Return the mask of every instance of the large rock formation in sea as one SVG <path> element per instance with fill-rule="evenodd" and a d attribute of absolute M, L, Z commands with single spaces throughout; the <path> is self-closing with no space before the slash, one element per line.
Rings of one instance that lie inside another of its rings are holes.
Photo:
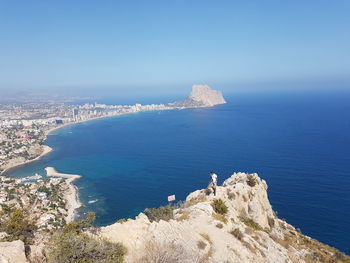
<path fill-rule="evenodd" d="M 226 102 L 221 92 L 216 90 L 212 90 L 209 86 L 205 85 L 194 85 L 193 84 L 192 89 L 190 96 L 183 100 L 172 103 L 169 103 L 168 106 L 183 108 L 200 107 L 211 107 L 220 104 L 225 104 Z"/>
<path fill-rule="evenodd" d="M 130 219 L 124 222 L 120 222 L 100 229 L 99 237 L 103 237 L 112 242 L 122 242 L 129 250 L 124 262 L 177 262 L 181 263 L 206 262 L 220 263 L 239 262 L 271 262 L 275 263 L 296 262 L 349 262 L 350 258 L 336 250 L 309 237 L 304 235 L 297 229 L 283 220 L 279 219 L 269 203 L 267 192 L 267 185 L 265 181 L 259 178 L 257 174 L 235 173 L 224 182 L 222 186 L 217 187 L 217 195 L 215 196 L 206 189 L 198 190 L 188 195 L 184 204 L 178 208 L 172 211 L 172 219 L 153 221 L 141 212 L 134 221 Z M 221 200 L 227 207 L 227 213 L 222 207 Z"/>

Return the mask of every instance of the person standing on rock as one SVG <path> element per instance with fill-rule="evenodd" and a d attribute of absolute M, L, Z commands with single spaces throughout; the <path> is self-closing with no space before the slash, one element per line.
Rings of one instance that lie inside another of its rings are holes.
<path fill-rule="evenodd" d="M 210 187 L 212 188 L 214 195 L 215 197 L 216 195 L 217 179 L 217 177 L 218 177 L 216 173 L 212 172 L 210 172 L 211 179 L 210 183 Z"/>

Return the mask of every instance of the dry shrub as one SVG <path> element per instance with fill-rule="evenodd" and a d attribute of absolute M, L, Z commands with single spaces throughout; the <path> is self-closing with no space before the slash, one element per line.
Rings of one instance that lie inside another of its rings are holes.
<path fill-rule="evenodd" d="M 281 239 L 275 236 L 271 236 L 271 237 L 275 242 L 279 244 L 283 247 L 288 249 L 288 248 L 290 245 L 290 240 L 286 239 Z"/>
<path fill-rule="evenodd" d="M 120 219 L 116 222 L 118 223 L 121 223 L 122 224 L 126 222 L 127 220 L 124 218 Z"/>
<path fill-rule="evenodd" d="M 173 219 L 173 209 L 172 207 L 168 205 L 169 206 L 162 206 L 158 208 L 148 208 L 144 210 L 144 213 L 152 223 L 154 221 L 158 222 L 161 220 L 168 221 L 171 219 Z"/>
<path fill-rule="evenodd" d="M 232 191 L 229 187 L 226 192 L 227 195 L 229 200 L 231 200 L 235 199 L 235 193 L 233 192 Z"/>
<path fill-rule="evenodd" d="M 252 235 L 253 234 L 253 230 L 251 228 L 247 227 L 244 232 L 249 235 Z"/>
<path fill-rule="evenodd" d="M 235 198 L 235 193 L 232 192 L 228 194 L 229 201 L 230 200 L 234 200 Z"/>
<path fill-rule="evenodd" d="M 247 217 L 241 217 L 243 216 L 239 217 L 242 222 L 247 226 L 252 228 L 252 229 L 260 231 L 264 231 L 264 229 L 257 223 L 253 220 Z"/>
<path fill-rule="evenodd" d="M 222 223 L 218 223 L 217 225 L 216 223 L 216 227 L 220 229 L 224 228 L 223 227 L 223 224 Z"/>
<path fill-rule="evenodd" d="M 268 217 L 268 223 L 271 229 L 272 228 L 275 226 L 275 222 L 274 218 Z"/>
<path fill-rule="evenodd" d="M 204 250 L 206 248 L 207 244 L 201 240 L 200 240 L 197 242 L 197 246 L 200 250 Z"/>
<path fill-rule="evenodd" d="M 254 254 L 256 254 L 257 250 L 256 247 L 245 241 L 243 241 L 243 245 L 247 248 Z"/>
<path fill-rule="evenodd" d="M 124 256 L 127 252 L 126 248 L 120 243 L 113 243 L 101 238 L 93 237 L 82 230 L 88 228 L 92 229 L 92 224 L 96 217 L 94 213 L 89 213 L 87 217 L 77 222 L 71 222 L 62 229 L 53 234 L 50 239 L 45 248 L 45 252 L 49 263 L 70 263 L 74 262 L 81 263 L 92 263 L 96 262 L 103 263 L 122 263 L 124 260 Z"/>
<path fill-rule="evenodd" d="M 207 241 L 208 241 L 208 242 L 211 246 L 212 242 L 208 234 L 204 233 L 200 233 L 201 236 Z"/>
<path fill-rule="evenodd" d="M 96 239 L 91 237 L 85 233 L 77 233 L 72 231 L 68 232 L 62 231 L 53 235 L 46 249 L 49 263 L 66 263 L 77 262 L 92 263 L 96 262 L 103 263 L 112 263 L 123 262 L 123 258 L 127 251 L 123 245 L 119 243 L 115 244 L 103 239 Z"/>
<path fill-rule="evenodd" d="M 208 242 L 210 246 L 208 251 L 202 258 L 203 262 L 207 262 L 212 257 L 214 250 L 212 246 L 213 243 L 208 234 L 204 233 L 200 233 L 201 236 Z"/>
<path fill-rule="evenodd" d="M 189 212 L 187 211 L 181 211 L 181 216 L 176 219 L 178 221 L 182 221 L 190 219 L 189 218 Z"/>
<path fill-rule="evenodd" d="M 249 174 L 247 176 L 247 183 L 250 187 L 254 187 L 257 183 L 256 178 L 253 176 L 255 175 Z"/>
<path fill-rule="evenodd" d="M 195 205 L 199 203 L 207 201 L 207 198 L 205 197 L 197 197 L 199 198 L 195 198 L 188 201 L 184 204 L 184 207 L 187 208 L 191 206 Z"/>
<path fill-rule="evenodd" d="M 212 216 L 213 218 L 222 222 L 225 224 L 227 224 L 228 221 L 226 217 L 223 215 L 215 213 L 212 213 Z"/>
<path fill-rule="evenodd" d="M 144 255 L 139 259 L 134 262 L 145 263 L 198 263 L 205 262 L 199 255 L 196 251 L 192 251 L 186 247 L 174 241 L 170 242 L 157 242 L 153 240 L 146 243 L 144 250 Z"/>
<path fill-rule="evenodd" d="M 236 228 L 231 231 L 230 232 L 231 234 L 239 240 L 242 241 L 242 240 L 244 236 L 244 235 L 239 228 Z"/>

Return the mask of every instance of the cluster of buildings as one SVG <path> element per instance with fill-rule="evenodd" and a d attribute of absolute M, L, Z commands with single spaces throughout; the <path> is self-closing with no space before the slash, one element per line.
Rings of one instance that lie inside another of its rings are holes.
<path fill-rule="evenodd" d="M 46 137 L 47 132 L 51 129 L 62 125 L 76 122 L 80 122 L 102 117 L 113 116 L 144 111 L 163 110 L 173 109 L 172 107 L 162 104 L 157 104 L 143 105 L 139 104 L 131 105 L 117 105 L 95 104 L 73 105 L 53 102 L 45 103 L 28 103 L 0 104 L 0 173 L 6 169 L 33 159 L 42 154 L 43 150 L 42 144 Z"/>
<path fill-rule="evenodd" d="M 15 209 L 22 209 L 26 215 L 26 218 L 35 224 L 39 230 L 50 230 L 55 229 L 61 226 L 65 223 L 65 218 L 67 215 L 66 201 L 63 193 L 68 186 L 64 180 L 60 178 L 50 178 L 43 180 L 40 175 L 37 175 L 25 178 L 16 179 L 5 177 L 0 177 L 0 211 L 4 215 L 0 218 L 0 222 L 6 220 L 10 214 Z"/>
<path fill-rule="evenodd" d="M 5 169 L 9 167 L 18 163 L 22 163 L 35 158 L 42 153 L 42 144 L 45 138 L 45 134 L 43 130 L 37 127 L 30 127 L 8 126 L 2 126 L 0 129 L 0 173 Z"/>

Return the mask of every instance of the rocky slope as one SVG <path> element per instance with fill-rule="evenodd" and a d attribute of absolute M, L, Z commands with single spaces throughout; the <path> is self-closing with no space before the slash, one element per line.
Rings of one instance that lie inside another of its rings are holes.
<path fill-rule="evenodd" d="M 17 241 L 9 242 L 0 242 L 0 263 L 23 263 L 27 262 L 25 251 L 24 243 L 22 241 L 18 240 Z"/>
<path fill-rule="evenodd" d="M 216 196 L 204 189 L 193 192 L 186 198 L 186 202 L 180 208 L 173 210 L 173 219 L 156 221 L 151 222 L 147 216 L 142 213 L 133 220 L 129 220 L 101 228 L 99 236 L 113 242 L 121 242 L 127 247 L 128 251 L 125 262 L 262 262 L 349 262 L 349 258 L 335 249 L 330 247 L 300 233 L 297 229 L 277 217 L 270 204 L 267 195 L 267 184 L 255 174 L 238 173 L 233 175 L 217 188 Z M 222 199 L 229 210 L 225 213 L 212 204 L 215 199 Z"/>
<path fill-rule="evenodd" d="M 221 92 L 220 91 L 212 90 L 209 86 L 205 85 L 194 85 L 193 84 L 191 93 L 189 97 L 183 100 L 176 102 L 167 104 L 169 105 L 167 106 L 183 108 L 198 107 L 211 107 L 220 104 L 225 104 L 226 102 Z"/>
<path fill-rule="evenodd" d="M 175 208 L 165 207 L 152 210 L 151 214 L 140 213 L 135 219 L 121 220 L 112 225 L 96 229 L 88 230 L 89 236 L 99 239 L 104 239 L 113 243 L 121 243 L 128 249 L 125 258 L 125 263 L 193 263 L 268 262 L 274 263 L 299 262 L 326 262 L 333 263 L 350 262 L 350 258 L 337 250 L 302 234 L 299 230 L 276 216 L 268 200 L 266 182 L 259 178 L 257 174 L 235 173 L 224 182 L 222 186 L 218 186 L 216 196 L 208 189 L 197 190 L 188 195 L 185 202 Z M 48 262 L 43 253 L 43 245 L 30 246 L 27 250 L 21 240 L 11 242 L 0 242 L 0 263 Z M 83 247 L 76 247 L 78 252 L 85 251 Z"/>

